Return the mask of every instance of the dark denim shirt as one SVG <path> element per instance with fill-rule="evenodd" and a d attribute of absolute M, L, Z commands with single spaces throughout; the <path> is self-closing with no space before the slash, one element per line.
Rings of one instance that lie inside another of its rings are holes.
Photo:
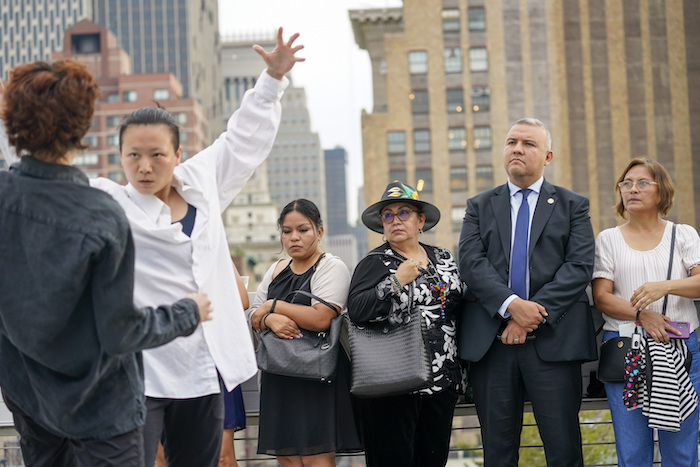
<path fill-rule="evenodd" d="M 104 439 L 130 431 L 144 424 L 146 415 L 140 350 L 164 344 L 178 336 L 192 333 L 200 321 L 196 304 L 187 298 L 171 306 L 139 309 L 133 306 L 134 246 L 128 222 L 120 206 L 107 194 L 89 186 L 87 177 L 78 168 L 47 163 L 25 156 L 7 172 L 0 172 L 0 385 L 5 395 L 37 423 L 59 436 L 82 439 Z"/>

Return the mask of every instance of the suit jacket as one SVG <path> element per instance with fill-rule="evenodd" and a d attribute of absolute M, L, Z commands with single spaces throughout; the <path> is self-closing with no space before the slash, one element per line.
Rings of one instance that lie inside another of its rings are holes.
<path fill-rule="evenodd" d="M 529 248 L 530 300 L 541 304 L 548 312 L 547 321 L 536 330 L 534 344 L 539 357 L 545 361 L 581 361 L 596 360 L 597 354 L 593 324 L 588 300 L 585 290 L 591 279 L 594 261 L 594 236 L 590 220 L 588 199 L 564 188 L 550 184 L 544 180 L 534 213 L 530 231 Z M 468 361 L 479 361 L 493 344 L 503 319 L 498 312 L 499 307 L 514 292 L 508 287 L 512 228 L 509 186 L 505 184 L 468 199 L 459 245 L 459 262 L 463 278 L 467 284 L 466 303 L 461 318 L 459 340 L 460 357 Z"/>

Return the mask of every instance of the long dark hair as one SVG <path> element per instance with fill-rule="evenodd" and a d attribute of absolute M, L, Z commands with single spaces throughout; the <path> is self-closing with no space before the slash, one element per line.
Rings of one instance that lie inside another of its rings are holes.
<path fill-rule="evenodd" d="M 180 147 L 179 128 L 171 114 L 163 108 L 159 106 L 157 107 L 143 107 L 132 112 L 123 119 L 119 132 L 119 148 L 121 153 L 123 139 L 123 135 L 128 127 L 135 125 L 163 125 L 167 127 L 170 132 L 172 144 L 175 151 Z"/>

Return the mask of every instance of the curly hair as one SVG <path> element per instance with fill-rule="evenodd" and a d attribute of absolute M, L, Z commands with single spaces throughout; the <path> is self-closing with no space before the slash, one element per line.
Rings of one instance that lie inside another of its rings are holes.
<path fill-rule="evenodd" d="M 49 162 L 56 162 L 72 149 L 83 149 L 82 139 L 92 125 L 95 101 L 101 92 L 95 79 L 85 66 L 76 61 L 68 59 L 51 63 L 39 61 L 16 67 L 13 71 L 5 92 L 2 113 L 7 128 L 9 143 L 14 146 L 18 154 L 30 154 L 34 157 Z"/>

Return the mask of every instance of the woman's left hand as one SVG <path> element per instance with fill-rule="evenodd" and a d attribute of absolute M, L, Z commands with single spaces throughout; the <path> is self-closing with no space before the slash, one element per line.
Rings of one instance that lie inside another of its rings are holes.
<path fill-rule="evenodd" d="M 267 72 L 273 77 L 280 80 L 292 69 L 296 62 L 305 61 L 305 58 L 296 57 L 294 54 L 305 47 L 302 45 L 294 46 L 293 43 L 299 37 L 299 33 L 293 34 L 286 43 L 283 40 L 283 27 L 278 28 L 277 41 L 275 49 L 268 53 L 259 45 L 254 45 L 253 48 L 263 59 L 267 65 Z"/>
<path fill-rule="evenodd" d="M 635 309 L 645 309 L 652 303 L 658 300 L 668 293 L 667 286 L 667 281 L 662 281 L 658 282 L 647 282 L 633 292 L 630 302 Z"/>

